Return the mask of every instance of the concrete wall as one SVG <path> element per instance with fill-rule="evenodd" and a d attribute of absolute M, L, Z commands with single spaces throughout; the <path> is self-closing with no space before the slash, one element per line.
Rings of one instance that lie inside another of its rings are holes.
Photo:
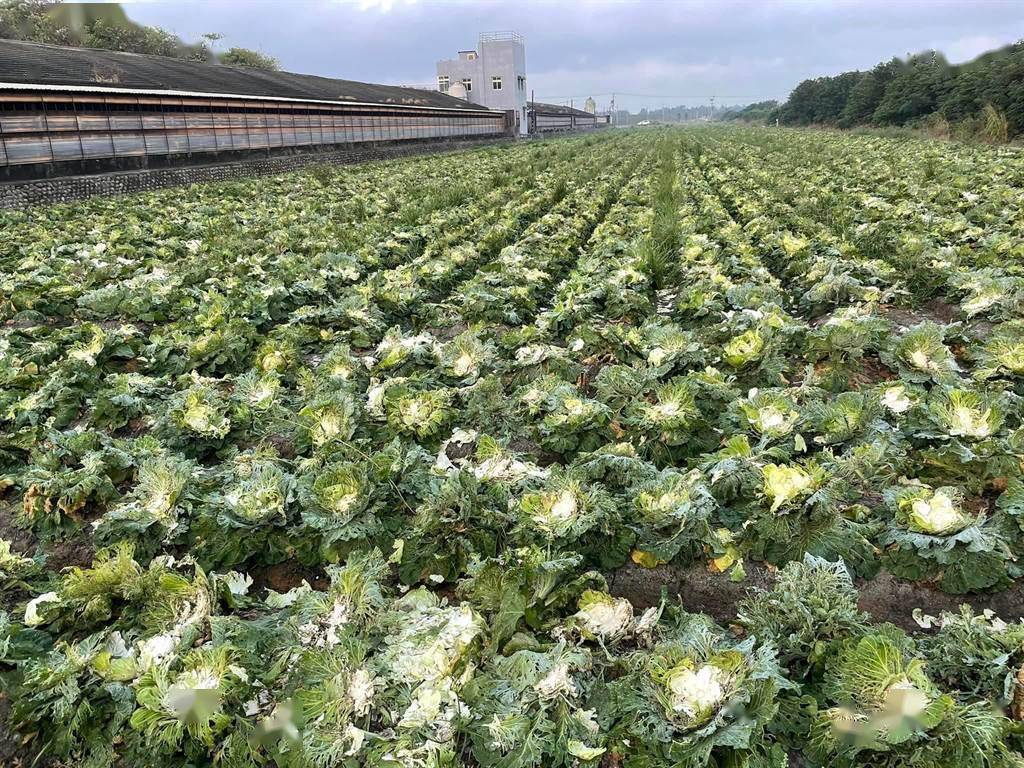
<path fill-rule="evenodd" d="M 264 157 L 236 162 L 72 176 L 0 184 L 0 209 L 17 209 L 37 205 L 73 201 L 99 195 L 107 196 L 142 192 L 162 188 L 280 173 L 320 163 L 347 164 L 417 155 L 450 152 L 512 141 L 509 137 L 488 137 L 479 139 L 435 140 L 411 142 L 365 143 L 349 145 L 336 145 L 325 151 L 313 151 L 273 157 Z"/>
<path fill-rule="evenodd" d="M 436 68 L 437 77 L 448 76 L 451 84 L 467 79 L 471 80 L 472 88 L 468 94 L 468 101 L 475 104 L 483 104 L 480 100 L 483 86 L 483 65 L 482 60 L 479 56 L 471 60 L 463 58 L 437 61 Z"/>
<path fill-rule="evenodd" d="M 441 60 L 436 63 L 436 75 L 449 77 L 452 84 L 469 77 L 472 81 L 473 86 L 468 101 L 490 109 L 515 111 L 519 117 L 520 133 L 527 133 L 526 118 L 527 92 L 525 46 L 520 42 L 510 40 L 480 41 L 477 59 L 469 60 L 464 58 Z M 502 77 L 502 90 L 493 90 L 492 81 L 494 76 Z M 518 85 L 520 76 L 523 78 L 523 88 Z"/>

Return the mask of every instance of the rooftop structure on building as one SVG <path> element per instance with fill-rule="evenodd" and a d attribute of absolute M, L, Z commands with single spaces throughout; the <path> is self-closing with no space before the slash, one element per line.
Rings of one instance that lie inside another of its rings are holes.
<path fill-rule="evenodd" d="M 462 87 L 455 89 L 461 99 L 464 87 L 466 102 L 491 109 L 514 112 L 517 130 L 524 135 L 527 131 L 527 89 L 525 43 L 524 38 L 514 31 L 486 32 L 479 35 L 477 48 L 458 51 L 455 59 L 444 59 L 437 62 L 436 69 L 438 92 L 451 95 L 453 86 L 457 83 Z"/>

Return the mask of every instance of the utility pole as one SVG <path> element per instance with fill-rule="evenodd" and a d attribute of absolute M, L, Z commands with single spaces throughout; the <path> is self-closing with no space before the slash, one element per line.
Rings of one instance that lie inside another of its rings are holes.
<path fill-rule="evenodd" d="M 612 125 L 615 125 L 617 122 L 616 108 L 615 101 L 615 95 L 616 94 L 612 93 L 611 104 L 610 108 L 611 116 L 610 120 Z"/>

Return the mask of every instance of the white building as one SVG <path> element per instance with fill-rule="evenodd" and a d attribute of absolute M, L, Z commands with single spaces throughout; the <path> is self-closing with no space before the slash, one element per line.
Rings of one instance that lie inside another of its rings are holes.
<path fill-rule="evenodd" d="M 438 61 L 436 67 L 438 90 L 491 109 L 513 111 L 519 133 L 527 134 L 527 92 L 525 47 L 523 38 L 515 32 L 493 32 L 480 34 L 477 49 L 458 51 L 458 58 Z"/>

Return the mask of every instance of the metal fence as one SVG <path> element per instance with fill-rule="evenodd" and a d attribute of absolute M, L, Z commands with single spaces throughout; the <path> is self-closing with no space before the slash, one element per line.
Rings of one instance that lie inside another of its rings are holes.
<path fill-rule="evenodd" d="M 511 41 L 521 44 L 525 44 L 525 40 L 522 35 L 514 31 L 493 31 L 491 32 L 483 32 L 479 34 L 478 39 L 479 43 Z"/>
<path fill-rule="evenodd" d="M 162 95 L 154 93 L 88 93 L 22 89 L 0 92 L 0 167 L 127 157 L 157 156 L 341 144 L 498 135 L 508 132 L 507 114 L 488 110 L 455 109 L 236 97 Z"/>

